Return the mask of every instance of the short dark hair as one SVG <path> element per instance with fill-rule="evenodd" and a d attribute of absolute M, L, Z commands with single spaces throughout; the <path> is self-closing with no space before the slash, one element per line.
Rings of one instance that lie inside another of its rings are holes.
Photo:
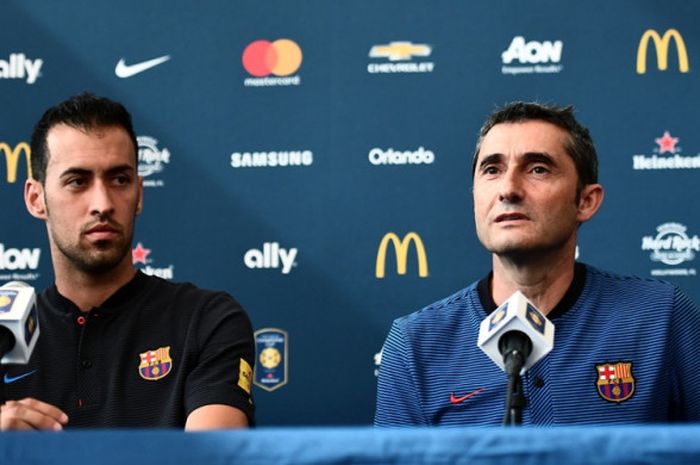
<path fill-rule="evenodd" d="M 489 115 L 481 128 L 474 155 L 472 167 L 472 179 L 475 174 L 477 160 L 483 139 L 486 135 L 495 125 L 503 123 L 516 123 L 534 120 L 540 120 L 556 125 L 567 132 L 569 139 L 564 148 L 574 161 L 578 176 L 577 194 L 585 185 L 597 183 L 598 177 L 598 163 L 597 154 L 589 131 L 575 119 L 573 106 L 560 107 L 560 106 L 517 101 L 498 109 Z"/>
<path fill-rule="evenodd" d="M 32 177 L 44 185 L 46 177 L 46 171 L 49 156 L 47 144 L 47 136 L 50 129 L 59 124 L 64 124 L 74 128 L 89 130 L 105 127 L 114 126 L 123 128 L 129 136 L 134 146 L 135 154 L 138 160 L 138 143 L 133 129 L 131 116 L 126 108 L 122 104 L 104 97 L 100 97 L 88 92 L 84 92 L 67 99 L 46 110 L 34 128 L 31 138 L 31 159 Z"/>

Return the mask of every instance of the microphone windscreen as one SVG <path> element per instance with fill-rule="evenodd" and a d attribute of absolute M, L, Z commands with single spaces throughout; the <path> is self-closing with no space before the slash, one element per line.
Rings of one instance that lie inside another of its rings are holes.
<path fill-rule="evenodd" d="M 527 359 L 523 369 L 528 369 L 552 350 L 554 339 L 554 326 L 520 291 L 516 291 L 512 296 L 490 315 L 482 321 L 479 334 L 478 345 L 501 369 L 505 370 L 504 360 L 499 347 L 499 342 L 504 334 L 510 331 L 517 330 L 528 336 L 532 344 L 532 352 Z"/>

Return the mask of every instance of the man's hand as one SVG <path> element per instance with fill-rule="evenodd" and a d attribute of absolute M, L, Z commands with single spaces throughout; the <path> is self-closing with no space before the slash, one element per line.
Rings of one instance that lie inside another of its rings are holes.
<path fill-rule="evenodd" d="M 0 431 L 19 430 L 47 430 L 60 431 L 68 421 L 68 417 L 63 411 L 52 405 L 37 400 L 32 398 L 26 398 L 19 400 L 14 400 L 6 401 L 0 408 Z"/>

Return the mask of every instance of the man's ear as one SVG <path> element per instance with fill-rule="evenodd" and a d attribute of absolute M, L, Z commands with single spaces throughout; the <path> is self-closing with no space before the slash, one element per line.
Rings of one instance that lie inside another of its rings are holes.
<path fill-rule="evenodd" d="M 580 194 L 578 205 L 578 219 L 579 223 L 584 223 L 594 216 L 602 204 L 604 197 L 604 188 L 599 184 L 590 184 L 585 186 L 584 186 Z"/>
<path fill-rule="evenodd" d="M 47 209 L 45 204 L 44 187 L 39 181 L 32 179 L 28 179 L 25 183 L 24 196 L 25 204 L 27 209 L 31 215 L 39 219 L 47 219 Z"/>

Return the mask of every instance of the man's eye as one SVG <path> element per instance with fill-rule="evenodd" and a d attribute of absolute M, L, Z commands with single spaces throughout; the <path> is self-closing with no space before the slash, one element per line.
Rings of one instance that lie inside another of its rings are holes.
<path fill-rule="evenodd" d="M 532 171 L 536 174 L 544 174 L 548 172 L 549 172 L 548 168 L 540 165 L 541 166 L 537 166 L 533 167 Z"/>
<path fill-rule="evenodd" d="M 492 165 L 491 166 L 487 166 L 483 168 L 482 173 L 488 175 L 492 175 L 497 173 L 498 171 L 497 167 Z"/>
<path fill-rule="evenodd" d="M 84 185 L 85 183 L 84 179 L 80 178 L 72 178 L 74 179 L 69 179 L 66 184 L 69 185 L 79 187 Z"/>

